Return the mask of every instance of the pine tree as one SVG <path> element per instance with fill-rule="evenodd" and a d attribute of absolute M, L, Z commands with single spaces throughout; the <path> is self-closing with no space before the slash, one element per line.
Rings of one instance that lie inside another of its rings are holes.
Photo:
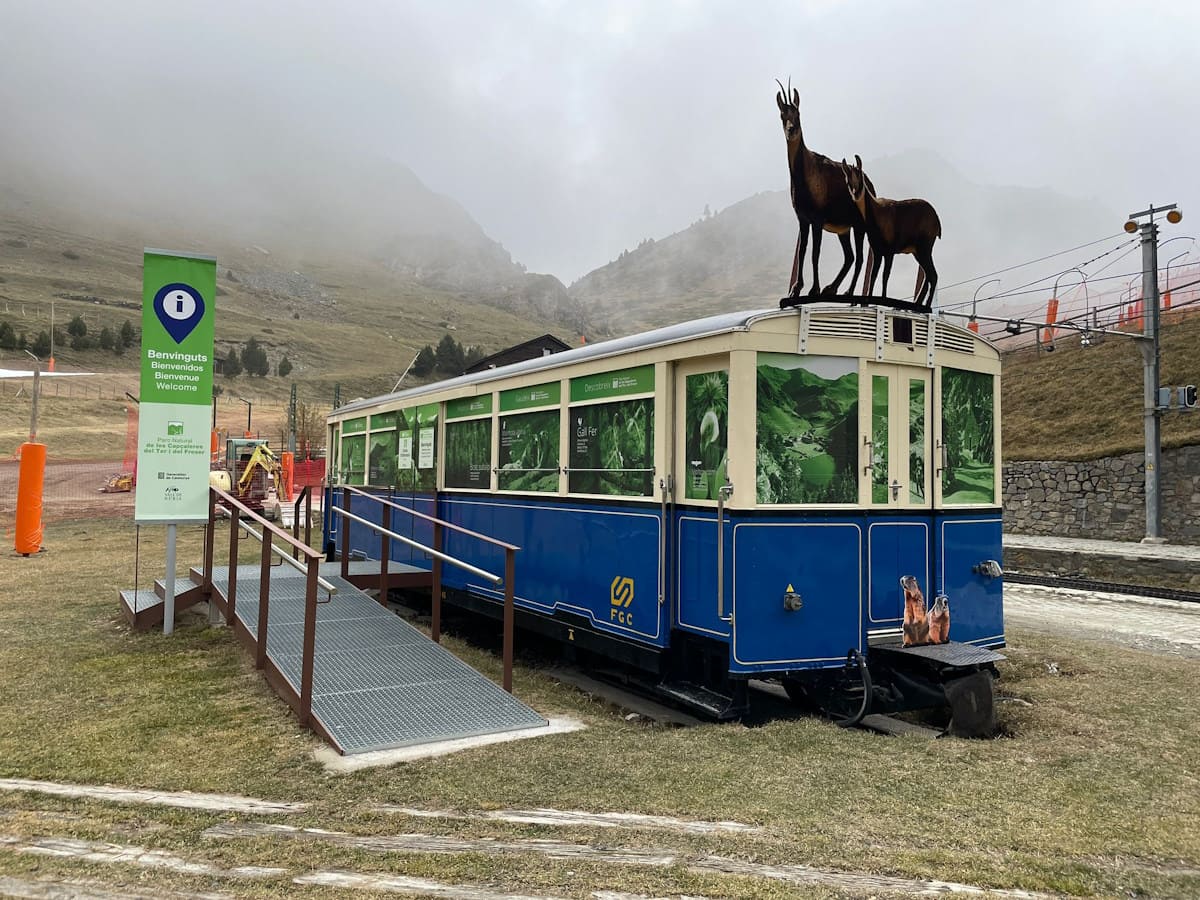
<path fill-rule="evenodd" d="M 242 373 L 243 367 L 239 357 L 237 349 L 231 347 L 224 363 L 223 372 L 226 377 L 236 377 Z"/>
<path fill-rule="evenodd" d="M 99 336 L 99 347 L 103 350 L 113 350 L 117 339 L 109 326 L 103 326 Z"/>
<path fill-rule="evenodd" d="M 14 330 L 9 322 L 4 321 L 0 323 L 0 349 L 5 349 L 9 350 L 16 349 L 17 345 L 17 338 Z"/>
<path fill-rule="evenodd" d="M 285 355 L 278 364 L 276 374 L 280 377 L 286 377 L 289 375 L 293 368 L 287 356 Z"/>
<path fill-rule="evenodd" d="M 464 350 L 450 334 L 445 334 L 439 343 L 435 353 L 437 371 L 447 375 L 460 375 L 464 368 Z"/>
<path fill-rule="evenodd" d="M 242 353 L 241 362 L 247 374 L 261 377 L 269 374 L 270 370 L 269 362 L 265 351 L 260 345 L 255 337 L 251 337 L 246 343 Z"/>
<path fill-rule="evenodd" d="M 419 377 L 427 376 L 433 372 L 436 365 L 436 356 L 432 347 L 427 344 L 421 350 L 417 356 L 412 366 L 412 373 Z"/>
<path fill-rule="evenodd" d="M 50 336 L 45 330 L 38 332 L 33 341 L 29 349 L 36 356 L 43 359 L 49 355 L 51 347 Z"/>
<path fill-rule="evenodd" d="M 122 349 L 126 349 L 134 344 L 136 337 L 132 324 L 129 320 L 125 320 L 121 326 L 118 333 L 119 345 Z"/>
<path fill-rule="evenodd" d="M 80 315 L 75 315 L 70 321 L 67 327 L 68 334 L 74 338 L 78 338 L 86 336 L 87 332 L 87 326 L 83 319 Z"/>

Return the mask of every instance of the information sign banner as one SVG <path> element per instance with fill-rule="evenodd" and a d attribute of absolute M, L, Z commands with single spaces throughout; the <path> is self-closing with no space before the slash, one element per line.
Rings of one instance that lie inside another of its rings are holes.
<path fill-rule="evenodd" d="M 147 249 L 144 256 L 144 274 L 137 484 L 135 499 L 135 521 L 139 523 L 172 523 L 207 520 L 208 508 L 216 259 Z"/>

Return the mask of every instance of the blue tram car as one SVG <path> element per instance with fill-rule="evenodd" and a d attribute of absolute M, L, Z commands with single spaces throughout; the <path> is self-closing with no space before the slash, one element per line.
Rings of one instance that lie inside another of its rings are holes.
<path fill-rule="evenodd" d="M 514 584 L 519 625 L 548 634 L 635 673 L 652 689 L 722 718 L 745 712 L 749 679 L 779 680 L 795 700 L 813 703 L 850 722 L 870 711 L 948 704 L 965 732 L 983 730 L 991 716 L 991 677 L 1005 639 L 1002 607 L 999 353 L 975 333 L 926 315 L 875 308 L 816 305 L 709 317 L 345 405 L 329 416 L 330 485 L 325 507 L 327 548 L 339 547 L 338 528 L 349 527 L 349 546 L 377 556 L 380 540 L 364 526 L 328 515 L 342 485 L 353 485 L 519 547 Z M 503 593 L 466 573 L 446 566 L 442 581 L 447 602 L 498 616 Z M 913 592 L 923 595 L 923 611 L 949 611 L 940 642 L 907 647 Z M 488 571 L 504 571 L 497 551 L 447 531 L 445 551 Z M 394 544 L 393 559 L 428 568 L 429 558 Z M 380 519 L 379 505 L 359 503 L 354 514 Z M 427 544 L 431 529 L 404 525 Z"/>

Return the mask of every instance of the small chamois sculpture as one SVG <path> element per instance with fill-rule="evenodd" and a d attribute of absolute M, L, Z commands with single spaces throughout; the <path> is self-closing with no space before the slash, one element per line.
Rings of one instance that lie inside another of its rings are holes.
<path fill-rule="evenodd" d="M 872 296 L 881 259 L 883 263 L 882 295 L 886 297 L 890 273 L 895 253 L 906 253 L 914 256 L 921 270 L 915 301 L 917 305 L 928 311 L 931 307 L 938 276 L 932 260 L 932 249 L 935 241 L 941 237 L 941 224 L 935 209 L 924 199 L 893 200 L 876 197 L 873 187 L 863 172 L 861 158 L 856 155 L 853 167 L 842 159 L 841 167 L 849 197 L 853 200 L 863 219 L 873 260 L 864 279 L 866 296 Z"/>
<path fill-rule="evenodd" d="M 854 269 L 847 293 L 852 296 L 862 265 L 864 222 L 860 210 L 847 195 L 840 166 L 832 159 L 812 151 L 805 145 L 799 114 L 799 90 L 785 91 L 781 84 L 777 99 L 787 146 L 791 200 L 800 226 L 790 282 L 788 299 L 798 298 L 803 287 L 803 265 L 811 228 L 813 245 L 812 254 L 813 284 L 809 295 L 835 294 L 853 262 Z M 819 279 L 819 259 L 823 230 L 838 234 L 844 254 L 843 265 L 832 283 L 822 292 Z M 854 237 L 855 249 L 851 250 L 851 233 Z"/>

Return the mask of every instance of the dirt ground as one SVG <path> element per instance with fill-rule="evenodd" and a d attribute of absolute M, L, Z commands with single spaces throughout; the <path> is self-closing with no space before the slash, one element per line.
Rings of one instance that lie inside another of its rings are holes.
<path fill-rule="evenodd" d="M 101 493 L 100 489 L 112 475 L 121 472 L 122 460 L 84 462 L 76 461 L 59 462 L 48 461 L 45 469 L 43 487 L 43 522 L 77 518 L 132 517 L 134 505 L 133 492 Z M 6 531 L 14 525 L 19 474 L 19 462 L 5 460 L 0 463 L 0 517 Z"/>

